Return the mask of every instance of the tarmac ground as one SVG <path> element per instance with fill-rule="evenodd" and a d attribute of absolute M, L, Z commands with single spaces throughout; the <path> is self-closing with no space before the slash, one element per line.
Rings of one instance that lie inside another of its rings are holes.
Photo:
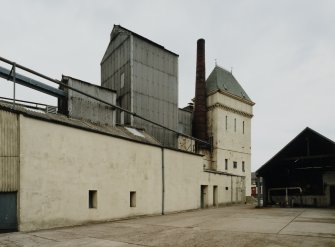
<path fill-rule="evenodd" d="M 191 211 L 160 216 L 141 217 L 132 219 L 70 227 L 61 228 L 31 232 L 0 233 L 0 247 L 7 247 L 25 246 L 34 247 L 43 246 L 58 247 L 76 246 L 85 247 L 166 246 L 227 246 L 264 247 L 297 246 L 306 247 L 313 246 L 322 247 L 320 246 L 335 247 L 335 209 L 289 208 L 264 208 L 258 209 L 251 205 L 237 205 L 225 207 Z"/>

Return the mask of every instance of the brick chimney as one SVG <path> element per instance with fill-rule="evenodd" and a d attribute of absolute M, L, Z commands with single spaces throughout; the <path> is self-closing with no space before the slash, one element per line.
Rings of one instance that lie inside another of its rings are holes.
<path fill-rule="evenodd" d="M 206 95 L 205 72 L 205 40 L 200 38 L 197 42 L 197 50 L 196 73 L 196 82 L 195 95 L 194 106 L 193 119 L 192 128 L 194 137 L 208 142 L 207 123 L 207 108 Z"/>

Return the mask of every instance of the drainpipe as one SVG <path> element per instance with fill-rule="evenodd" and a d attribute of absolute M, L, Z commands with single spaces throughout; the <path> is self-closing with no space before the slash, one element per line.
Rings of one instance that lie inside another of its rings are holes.
<path fill-rule="evenodd" d="M 161 148 L 162 152 L 162 157 L 161 155 L 162 159 L 161 163 L 162 165 L 162 215 L 164 215 L 164 211 L 165 197 L 165 174 L 164 159 L 164 149 L 163 147 Z"/>

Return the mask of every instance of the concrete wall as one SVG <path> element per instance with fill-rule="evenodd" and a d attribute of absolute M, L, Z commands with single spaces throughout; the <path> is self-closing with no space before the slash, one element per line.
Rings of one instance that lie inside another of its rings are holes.
<path fill-rule="evenodd" d="M 18 118 L 17 114 L 6 111 L 0 111 L 0 192 L 13 192 L 18 190 L 19 178 L 18 180 L 19 162 L 19 137 Z"/>
<path fill-rule="evenodd" d="M 246 195 L 251 196 L 251 126 L 252 106 L 246 103 L 218 92 L 217 92 L 207 97 L 208 110 L 208 125 L 209 136 L 213 136 L 213 147 L 212 162 L 209 168 L 234 174 L 240 176 L 245 177 L 246 189 Z M 226 158 L 228 162 L 227 170 L 225 166 Z M 234 162 L 237 162 L 237 167 L 234 169 Z M 243 169 L 243 161 L 244 163 L 244 172 Z"/>
<path fill-rule="evenodd" d="M 63 113 L 67 115 L 72 118 L 83 120 L 87 120 L 94 123 L 102 124 L 106 124 L 114 126 L 116 121 L 116 116 L 115 109 L 112 107 L 81 94 L 70 89 L 65 88 L 64 90 L 68 96 L 63 99 L 59 99 L 61 107 L 67 109 L 62 109 Z M 71 77 L 63 76 L 62 82 L 69 86 L 79 90 L 85 93 L 105 101 L 113 105 L 117 104 L 116 103 L 116 92 L 110 90 L 102 87 L 85 82 L 79 80 Z"/>
<path fill-rule="evenodd" d="M 146 145 L 141 145 L 132 142 L 59 125 L 32 119 L 20 116 L 21 140 L 20 208 L 20 217 L 19 228 L 24 231 L 61 226 L 80 224 L 90 221 L 100 221 L 137 215 L 156 214 L 161 212 L 162 185 L 161 165 L 161 149 Z M 97 209 L 88 208 L 88 190 L 97 190 Z M 136 207 L 130 207 L 130 191 L 136 191 Z"/>

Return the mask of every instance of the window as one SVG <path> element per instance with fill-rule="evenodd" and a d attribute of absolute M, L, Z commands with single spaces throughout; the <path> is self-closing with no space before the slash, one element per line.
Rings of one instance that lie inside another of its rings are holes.
<path fill-rule="evenodd" d="M 236 133 L 236 117 L 234 120 L 234 130 Z"/>
<path fill-rule="evenodd" d="M 136 191 L 130 191 L 130 207 L 136 207 Z"/>
<path fill-rule="evenodd" d="M 245 122 L 243 120 L 243 127 L 242 125 L 243 131 L 243 135 L 245 132 Z"/>
<path fill-rule="evenodd" d="M 233 168 L 237 168 L 237 162 L 235 160 L 233 163 Z"/>
<path fill-rule="evenodd" d="M 228 159 L 225 159 L 225 170 L 228 170 Z"/>
<path fill-rule="evenodd" d="M 124 73 L 121 73 L 120 80 L 120 88 L 123 88 L 124 86 Z"/>
<path fill-rule="evenodd" d="M 226 116 L 225 119 L 225 128 L 227 131 L 228 127 L 228 116 Z"/>
<path fill-rule="evenodd" d="M 120 124 L 123 125 L 124 125 L 125 120 L 124 111 L 121 111 L 120 114 Z"/>
<path fill-rule="evenodd" d="M 97 190 L 89 190 L 89 208 L 97 208 Z"/>
<path fill-rule="evenodd" d="M 245 163 L 246 162 L 242 161 L 242 171 L 245 172 Z"/>

